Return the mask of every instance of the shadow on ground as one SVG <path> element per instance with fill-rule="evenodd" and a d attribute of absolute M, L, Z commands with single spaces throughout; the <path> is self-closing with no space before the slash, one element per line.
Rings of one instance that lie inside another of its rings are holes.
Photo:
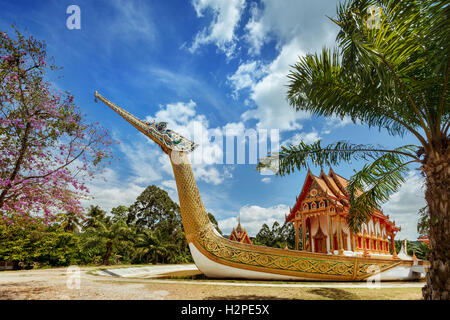
<path fill-rule="evenodd" d="M 19 299 L 21 300 L 34 299 L 42 293 L 47 292 L 52 289 L 49 287 L 39 287 L 25 286 L 22 284 L 10 283 L 12 284 L 2 284 L 0 292 L 0 300 L 14 300 Z"/>
<path fill-rule="evenodd" d="M 360 298 L 355 294 L 351 293 L 341 289 L 331 288 L 316 288 L 318 289 L 314 289 L 307 291 L 310 293 L 324 297 L 329 299 L 338 300 L 357 300 Z"/>

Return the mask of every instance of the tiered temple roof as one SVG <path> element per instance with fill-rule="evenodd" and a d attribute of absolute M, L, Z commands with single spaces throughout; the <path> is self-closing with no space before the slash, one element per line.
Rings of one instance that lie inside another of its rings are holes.
<path fill-rule="evenodd" d="M 239 217 L 238 225 L 235 229 L 234 227 L 229 237 L 229 240 L 235 241 L 243 243 L 252 244 L 252 243 L 249 237 L 245 228 L 243 229 L 240 223 L 240 219 Z"/>
<path fill-rule="evenodd" d="M 303 185 L 303 187 L 299 195 L 296 199 L 296 203 L 286 218 L 286 221 L 291 222 L 295 219 L 296 212 L 301 211 L 301 205 L 309 191 L 311 185 L 315 183 L 332 203 L 336 206 L 336 211 L 344 214 L 348 213 L 350 206 L 348 193 L 346 189 L 348 185 L 348 180 L 334 172 L 332 168 L 330 168 L 328 175 L 322 170 L 319 176 L 315 176 L 309 169 Z M 371 215 L 381 220 L 385 223 L 389 230 L 396 231 L 400 231 L 399 227 L 395 226 L 395 223 L 389 220 L 389 216 L 384 214 L 381 210 L 376 209 Z M 356 196 L 362 195 L 362 191 L 358 190 L 356 192 Z"/>

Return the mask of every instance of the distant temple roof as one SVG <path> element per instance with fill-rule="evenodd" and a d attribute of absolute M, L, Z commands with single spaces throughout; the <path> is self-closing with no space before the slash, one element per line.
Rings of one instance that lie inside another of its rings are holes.
<path fill-rule="evenodd" d="M 245 228 L 243 229 L 240 223 L 240 217 L 239 217 L 238 221 L 238 225 L 235 229 L 234 227 L 229 237 L 229 240 L 235 241 L 243 243 L 252 244 L 252 243 L 249 237 Z"/>
<path fill-rule="evenodd" d="M 423 236 L 419 236 L 417 240 L 420 242 L 422 242 L 428 244 L 430 243 L 429 237 L 426 235 L 421 235 Z"/>

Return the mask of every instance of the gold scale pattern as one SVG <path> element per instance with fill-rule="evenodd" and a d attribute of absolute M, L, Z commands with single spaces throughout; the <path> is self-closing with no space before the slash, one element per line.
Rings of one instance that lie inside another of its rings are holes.
<path fill-rule="evenodd" d="M 368 263 L 360 263 L 359 258 L 343 257 L 339 260 L 330 257 L 316 258 L 306 254 L 303 257 L 301 251 L 296 254 L 289 254 L 284 250 L 254 246 L 250 248 L 242 248 L 232 242 L 225 239 L 221 239 L 212 232 L 212 227 L 208 227 L 198 234 L 196 240 L 206 254 L 215 261 L 237 266 L 246 266 L 246 269 L 257 271 L 298 276 L 305 276 L 319 279 L 348 280 L 360 280 L 365 278 L 374 274 L 373 270 L 383 271 L 393 266 L 393 264 L 375 260 Z"/>

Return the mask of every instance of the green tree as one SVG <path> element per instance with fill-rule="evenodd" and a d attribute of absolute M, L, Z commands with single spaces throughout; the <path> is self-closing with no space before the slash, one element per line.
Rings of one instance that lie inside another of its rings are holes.
<path fill-rule="evenodd" d="M 274 236 L 271 230 L 268 225 L 264 223 L 254 239 L 254 244 L 267 246 L 272 247 L 274 242 Z"/>
<path fill-rule="evenodd" d="M 129 207 L 128 212 L 127 224 L 136 226 L 138 235 L 144 230 L 148 230 L 158 237 L 159 248 L 153 248 L 161 253 L 152 256 L 159 260 L 169 260 L 172 262 L 190 262 L 192 260 L 183 229 L 179 205 L 172 200 L 167 193 L 167 192 L 153 185 L 148 187 L 139 195 L 134 203 Z"/>
<path fill-rule="evenodd" d="M 111 209 L 112 220 L 113 222 L 117 222 L 121 220 L 126 221 L 127 221 L 128 216 L 128 212 L 129 208 L 128 207 L 123 205 L 118 205 L 120 206 Z"/>
<path fill-rule="evenodd" d="M 275 221 L 272 226 L 271 230 L 267 224 L 263 224 L 260 230 L 256 236 L 254 240 L 254 244 L 277 248 L 285 248 L 286 246 L 291 249 L 295 249 L 295 231 L 291 223 L 286 222 L 282 225 Z"/>
<path fill-rule="evenodd" d="M 144 190 L 137 198 L 135 202 L 130 207 L 128 213 L 127 223 L 132 224 L 134 223 L 137 227 L 151 229 L 149 230 L 163 229 L 169 234 L 171 234 L 179 229 L 181 222 L 180 208 L 169 196 L 167 192 L 154 185 L 151 185 Z"/>
<path fill-rule="evenodd" d="M 289 82 L 287 96 L 290 104 L 297 110 L 307 111 L 320 116 L 350 117 L 354 122 L 386 130 L 390 135 L 399 136 L 409 134 L 416 138 L 417 144 L 400 146 L 393 149 L 369 145 L 356 145 L 343 140 L 323 147 L 320 142 L 282 147 L 278 155 L 272 155 L 260 163 L 258 168 L 272 167 L 271 160 L 277 160 L 279 165 L 278 173 L 282 175 L 307 167 L 310 163 L 320 166 L 332 166 L 355 159 L 367 161 L 363 168 L 352 176 L 348 186 L 348 191 L 351 205 L 349 223 L 355 231 L 367 220 L 371 211 L 381 206 L 394 192 L 398 191 L 411 167 L 416 165 L 425 178 L 426 189 L 425 194 L 430 222 L 429 228 L 431 249 L 429 257 L 431 267 L 427 274 L 427 283 L 423 290 L 424 299 L 449 299 L 450 221 L 449 199 L 450 173 L 449 131 L 450 125 L 449 91 L 450 55 L 450 1 L 419 0 L 380 1 L 352 0 L 337 6 L 337 18 L 331 20 L 340 28 L 337 38 L 337 47 L 301 57 L 288 76 Z M 379 22 L 374 24 L 371 8 L 379 13 Z M 355 196 L 356 189 L 365 190 L 359 197 Z"/>
<path fill-rule="evenodd" d="M 87 217 L 84 223 L 83 227 L 85 230 L 89 228 L 94 227 L 96 226 L 98 222 L 109 222 L 110 218 L 106 216 L 106 212 L 97 205 L 95 206 L 91 205 L 86 215 Z"/>
<path fill-rule="evenodd" d="M 424 236 L 429 234 L 430 224 L 430 216 L 428 212 L 426 205 L 425 207 L 421 208 L 418 213 L 419 215 L 419 221 L 417 226 L 417 230 L 419 234 L 419 235 Z"/>
<path fill-rule="evenodd" d="M 131 231 L 129 227 L 124 221 L 120 221 L 115 223 L 108 221 L 95 220 L 95 225 L 87 229 L 86 232 L 87 239 L 86 243 L 86 247 L 89 248 L 100 246 L 105 249 L 103 254 L 102 263 L 106 265 L 109 264 L 110 258 L 113 253 L 119 246 L 125 242 L 129 241 L 130 237 Z"/>
<path fill-rule="evenodd" d="M 81 220 L 82 220 L 82 216 L 80 214 L 72 212 L 68 212 L 66 213 L 61 215 L 60 219 L 61 223 L 61 226 L 65 232 L 78 233 L 80 232 L 80 229 L 82 225 Z"/>
<path fill-rule="evenodd" d="M 31 268 L 39 265 L 44 266 L 48 265 L 55 266 L 65 266 L 79 263 L 80 249 L 79 239 L 76 234 L 69 232 L 65 232 L 59 224 L 55 223 L 49 226 L 45 224 L 42 218 L 36 218 L 32 219 L 28 216 L 21 217 L 11 214 L 7 220 L 0 219 L 0 260 L 11 261 L 17 266 L 24 268 Z"/>
<path fill-rule="evenodd" d="M 149 263 L 149 259 L 151 258 L 153 264 L 157 264 L 159 262 L 176 262 L 176 256 L 175 252 L 178 248 L 176 244 L 165 241 L 163 241 L 161 236 L 159 233 L 144 229 L 137 237 L 136 251 L 139 256 L 143 256 L 145 260 L 145 263 Z"/>
<path fill-rule="evenodd" d="M 407 254 L 412 257 L 414 253 L 418 259 L 427 259 L 429 252 L 429 248 L 427 244 L 419 242 L 420 241 L 407 241 Z M 404 241 L 399 240 L 395 240 L 395 246 L 396 252 L 400 252 L 403 242 Z"/>
<path fill-rule="evenodd" d="M 285 221 L 283 225 L 279 227 L 277 231 L 279 235 L 278 237 L 282 241 L 280 242 L 284 242 L 284 246 L 283 248 L 287 246 L 290 249 L 295 249 L 295 230 L 293 224 Z"/>

